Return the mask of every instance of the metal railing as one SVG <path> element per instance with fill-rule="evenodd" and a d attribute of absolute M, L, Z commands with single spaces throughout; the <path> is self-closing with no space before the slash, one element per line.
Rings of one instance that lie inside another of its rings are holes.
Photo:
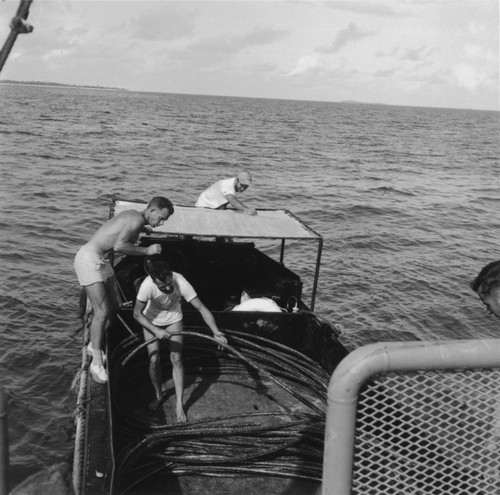
<path fill-rule="evenodd" d="M 329 385 L 322 490 L 323 495 L 436 495 L 467 494 L 498 495 L 500 489 L 500 339 L 458 341 L 386 343 L 365 346 L 353 352 L 343 360 L 333 374 Z"/>

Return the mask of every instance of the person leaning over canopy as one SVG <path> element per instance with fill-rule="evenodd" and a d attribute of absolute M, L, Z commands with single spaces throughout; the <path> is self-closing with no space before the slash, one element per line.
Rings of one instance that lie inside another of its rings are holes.
<path fill-rule="evenodd" d="M 176 414 L 178 422 L 185 422 L 187 418 L 183 406 L 184 378 L 184 371 L 182 359 L 183 341 L 183 336 L 178 334 L 183 332 L 183 316 L 181 306 L 181 298 L 183 298 L 199 311 L 205 322 L 211 330 L 217 342 L 227 344 L 224 334 L 219 330 L 212 314 L 199 298 L 190 283 L 179 273 L 171 271 L 168 261 L 160 256 L 152 256 L 145 259 L 145 270 L 148 274 L 140 286 L 137 295 L 133 316 L 143 328 L 145 342 L 152 340 L 156 337 L 160 339 L 169 339 L 170 351 L 170 357 L 176 397 Z M 161 382 L 160 348 L 159 340 L 155 340 L 147 345 L 150 362 L 149 367 L 149 373 L 155 392 L 156 398 L 149 405 L 150 409 L 156 410 L 160 403 L 162 395 Z"/>
<path fill-rule="evenodd" d="M 113 251 L 128 255 L 153 255 L 161 252 L 161 245 L 155 244 L 145 247 L 135 245 L 141 231 L 148 226 L 153 227 L 158 227 L 174 213 L 174 207 L 169 199 L 162 197 L 153 197 L 144 211 L 127 210 L 120 213 L 103 224 L 85 245 L 80 248 L 75 257 L 74 266 L 79 283 L 84 289 L 93 311 L 93 315 L 90 327 L 91 341 L 87 349 L 88 353 L 92 355 L 92 362 L 90 366 L 90 372 L 94 380 L 99 383 L 105 383 L 108 378 L 107 372 L 104 366 L 102 350 L 104 345 L 104 337 L 119 307 L 119 294 L 115 276 L 108 257 Z"/>
<path fill-rule="evenodd" d="M 488 312 L 500 318 L 500 260 L 485 265 L 474 280 L 470 284 L 471 288 L 477 293 L 484 304 Z"/>
<path fill-rule="evenodd" d="M 195 206 L 216 209 L 226 209 L 229 203 L 234 208 L 251 215 L 256 215 L 257 213 L 255 209 L 246 206 L 236 198 L 237 193 L 245 191 L 252 183 L 252 178 L 250 173 L 246 171 L 241 171 L 237 176 L 232 178 L 219 180 L 201 193 L 195 205 Z"/>

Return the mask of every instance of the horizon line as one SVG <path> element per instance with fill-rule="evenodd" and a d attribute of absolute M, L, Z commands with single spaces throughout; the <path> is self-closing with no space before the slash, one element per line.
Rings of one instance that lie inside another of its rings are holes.
<path fill-rule="evenodd" d="M 317 103 L 349 104 L 399 107 L 414 108 L 422 108 L 452 110 L 474 111 L 489 112 L 500 112 L 500 109 L 465 108 L 432 106 L 412 105 L 408 105 L 389 103 L 383 103 L 369 102 L 354 100 L 327 100 L 282 98 L 255 96 L 237 96 L 210 94 L 185 93 L 173 92 L 165 92 L 150 90 L 133 90 L 126 88 L 122 88 L 107 86 L 78 84 L 60 83 L 49 81 L 21 81 L 9 79 L 0 79 L 0 84 L 25 85 L 29 86 L 62 87 L 112 91 L 122 91 L 136 93 L 142 93 L 165 94 L 206 97 L 237 98 L 288 101 L 297 101 Z"/>

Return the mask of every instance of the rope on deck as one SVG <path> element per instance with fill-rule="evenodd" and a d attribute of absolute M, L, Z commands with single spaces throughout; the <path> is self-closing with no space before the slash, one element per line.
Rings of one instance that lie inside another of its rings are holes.
<path fill-rule="evenodd" d="M 72 478 L 75 494 L 79 494 L 83 493 L 83 488 L 82 484 L 83 478 L 83 472 L 85 464 L 85 450 L 86 428 L 87 405 L 89 401 L 88 392 L 88 370 L 87 343 L 90 337 L 89 319 L 84 317 L 84 325 L 85 327 L 83 340 L 81 368 L 75 375 L 72 386 L 73 391 L 78 387 L 77 401 L 74 413 L 73 412 L 76 427 L 74 447 L 73 464 Z"/>
<path fill-rule="evenodd" d="M 18 34 L 32 33 L 34 27 L 26 22 L 31 4 L 33 0 L 21 0 L 16 14 L 11 21 L 9 27 L 12 29 L 0 51 L 0 73 L 12 49 L 17 38 Z"/>

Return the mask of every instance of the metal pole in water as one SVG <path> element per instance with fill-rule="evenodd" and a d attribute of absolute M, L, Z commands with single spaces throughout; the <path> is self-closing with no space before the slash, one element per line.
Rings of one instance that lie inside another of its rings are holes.
<path fill-rule="evenodd" d="M 0 495 L 7 495 L 9 491 L 8 475 L 9 461 L 8 427 L 8 422 L 7 418 L 8 414 L 8 397 L 4 390 L 0 386 Z"/>

